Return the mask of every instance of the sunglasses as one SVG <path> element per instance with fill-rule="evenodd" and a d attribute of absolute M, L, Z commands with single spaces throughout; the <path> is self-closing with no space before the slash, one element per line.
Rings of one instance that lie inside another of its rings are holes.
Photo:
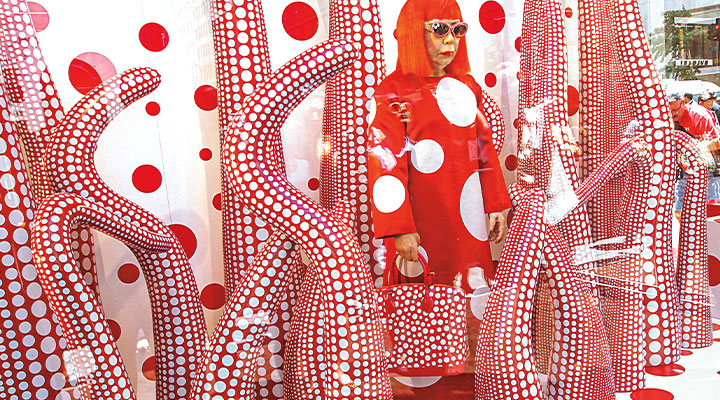
<path fill-rule="evenodd" d="M 434 35 L 441 38 L 446 36 L 451 33 L 456 38 L 464 37 L 467 32 L 468 28 L 468 24 L 463 22 L 458 22 L 452 25 L 442 21 L 429 21 L 424 23 L 425 25 L 425 30 L 430 31 Z"/>

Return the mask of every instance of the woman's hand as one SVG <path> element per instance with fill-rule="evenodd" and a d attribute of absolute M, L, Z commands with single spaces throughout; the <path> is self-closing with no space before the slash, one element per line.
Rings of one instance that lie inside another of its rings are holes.
<path fill-rule="evenodd" d="M 508 231 L 505 217 L 503 212 L 495 212 L 493 213 L 489 213 L 489 233 L 488 238 L 490 242 L 496 243 L 500 243 L 505 237 Z"/>
<path fill-rule="evenodd" d="M 397 254 L 407 261 L 418 261 L 418 248 L 420 244 L 420 236 L 416 233 L 409 233 L 394 236 L 394 242 Z"/>

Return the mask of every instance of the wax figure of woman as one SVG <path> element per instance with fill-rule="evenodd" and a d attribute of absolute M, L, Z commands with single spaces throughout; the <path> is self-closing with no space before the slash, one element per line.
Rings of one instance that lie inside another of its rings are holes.
<path fill-rule="evenodd" d="M 496 153 L 493 147 L 490 127 L 479 106 L 484 92 L 470 75 L 465 36 L 467 25 L 463 22 L 458 4 L 453 0 L 409 0 L 403 7 L 397 22 L 398 60 L 396 70 L 379 85 L 375 93 L 376 115 L 370 127 L 368 169 L 372 198 L 375 235 L 385 241 L 389 266 L 396 253 L 408 261 L 418 261 L 418 252 L 425 252 L 436 283 L 451 284 L 460 282 L 466 290 L 470 289 L 465 279 L 457 280 L 471 268 L 481 267 L 487 278 L 495 274 L 488 241 L 501 242 L 507 231 L 503 210 L 511 206 Z"/>

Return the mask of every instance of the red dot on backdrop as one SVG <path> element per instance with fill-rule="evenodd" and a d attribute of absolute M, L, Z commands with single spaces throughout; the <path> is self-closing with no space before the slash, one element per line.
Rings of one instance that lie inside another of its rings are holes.
<path fill-rule="evenodd" d="M 218 193 L 214 195 L 212 201 L 213 206 L 216 210 L 221 211 L 222 203 L 221 197 L 221 193 Z"/>
<path fill-rule="evenodd" d="M 640 389 L 633 392 L 630 396 L 632 400 L 671 400 L 675 397 L 669 392 L 661 389 L 647 388 L 645 389 Z"/>
<path fill-rule="evenodd" d="M 565 15 L 568 19 L 569 18 L 573 16 L 573 10 L 569 7 L 568 6 L 565 10 Z"/>
<path fill-rule="evenodd" d="M 521 48 L 522 42 L 521 37 L 517 37 L 514 43 L 514 45 L 515 47 L 518 52 L 520 52 L 522 47 Z"/>
<path fill-rule="evenodd" d="M 201 302 L 205 307 L 212 310 L 216 310 L 222 307 L 225 303 L 225 289 L 223 285 L 216 283 L 211 283 L 204 287 L 200 294 Z"/>
<path fill-rule="evenodd" d="M 685 349 L 682 349 L 681 351 L 681 355 L 684 356 L 688 356 L 693 354 L 693 352 L 689 350 Z"/>
<path fill-rule="evenodd" d="M 141 369 L 142 369 L 142 372 L 146 379 L 153 381 L 155 381 L 155 357 L 151 356 L 143 362 Z"/>
<path fill-rule="evenodd" d="M 485 82 L 486 86 L 490 87 L 494 87 L 495 86 L 497 82 L 497 78 L 495 74 L 493 73 L 489 73 L 485 75 Z"/>
<path fill-rule="evenodd" d="M 517 169 L 518 161 L 517 162 L 517 157 L 515 155 L 511 154 L 506 157 L 505 162 L 506 169 L 509 171 L 513 171 Z"/>
<path fill-rule="evenodd" d="M 209 85 L 202 85 L 195 90 L 194 96 L 194 100 L 197 106 L 201 109 L 207 111 L 211 111 L 217 107 L 217 91 L 213 86 Z"/>
<path fill-rule="evenodd" d="M 49 15 L 46 9 L 41 5 L 32 1 L 27 3 L 32 22 L 35 28 L 36 32 L 40 32 L 47 28 L 49 24 Z"/>
<path fill-rule="evenodd" d="M 166 29 L 161 25 L 157 23 L 147 23 L 140 28 L 139 35 L 139 39 L 143 47 L 150 51 L 157 52 L 161 51 L 166 48 L 169 42 L 169 35 Z"/>
<path fill-rule="evenodd" d="M 712 325 L 713 331 L 717 331 L 720 330 L 720 324 L 713 323 Z"/>
<path fill-rule="evenodd" d="M 310 180 L 309 178 L 307 185 L 309 189 L 314 191 L 319 189 L 320 185 L 320 183 L 318 179 L 316 178 L 311 178 Z"/>
<path fill-rule="evenodd" d="M 113 337 L 116 342 L 120 339 L 121 333 L 122 331 L 120 326 L 119 323 L 112 319 L 107 319 L 107 322 L 110 329 Z"/>
<path fill-rule="evenodd" d="M 513 121 L 513 126 L 515 129 L 519 129 L 520 125 L 519 118 L 515 118 Z"/>
<path fill-rule="evenodd" d="M 579 92 L 574 86 L 570 85 L 568 87 L 568 112 L 569 116 L 573 116 L 578 112 L 579 108 Z"/>
<path fill-rule="evenodd" d="M 503 7 L 498 3 L 494 1 L 487 1 L 480 7 L 479 14 L 479 20 L 481 25 L 486 32 L 493 34 L 500 32 L 503 28 L 505 24 L 505 13 Z"/>
<path fill-rule="evenodd" d="M 136 168 L 132 175 L 132 181 L 135 188 L 139 191 L 145 193 L 149 193 L 153 192 L 159 188 L 162 182 L 162 176 L 159 170 L 154 166 L 146 164 L 147 165 L 142 165 Z"/>
<path fill-rule="evenodd" d="M 212 157 L 212 150 L 211 150 L 208 148 L 204 148 L 200 150 L 199 154 L 200 158 L 204 161 L 209 161 Z"/>
<path fill-rule="evenodd" d="M 145 109 L 148 115 L 155 116 L 159 114 L 160 110 L 160 106 L 157 102 L 151 101 L 146 104 Z"/>
<path fill-rule="evenodd" d="M 120 281 L 126 284 L 130 284 L 136 282 L 139 277 L 140 273 L 139 267 L 132 263 L 126 263 L 119 267 L 117 274 Z"/>
<path fill-rule="evenodd" d="M 184 225 L 180 224 L 171 224 L 167 227 L 169 227 L 177 237 L 181 244 L 187 255 L 188 259 L 193 256 L 197 248 L 197 240 L 196 236 L 192 230 L 188 227 Z"/>
<path fill-rule="evenodd" d="M 282 15 L 282 20 L 283 26 L 288 35 L 297 40 L 308 40 L 314 36 L 318 29 L 319 23 L 317 15 L 314 9 L 309 5 L 303 2 L 293 2 L 286 6 Z"/>
<path fill-rule="evenodd" d="M 710 286 L 715 286 L 720 284 L 720 260 L 711 254 L 708 259 L 709 277 L 709 282 Z"/>
<path fill-rule="evenodd" d="M 69 66 L 68 73 L 70 82 L 75 89 L 82 94 L 86 94 L 96 86 L 106 79 L 116 75 L 116 69 L 110 60 L 106 57 L 98 53 L 92 52 L 87 52 L 79 55 L 72 60 Z"/>
<path fill-rule="evenodd" d="M 673 364 L 658 366 L 649 366 L 645 368 L 646 372 L 652 375 L 659 376 L 675 376 L 680 375 L 685 372 L 685 368 L 683 366 L 673 363 Z"/>

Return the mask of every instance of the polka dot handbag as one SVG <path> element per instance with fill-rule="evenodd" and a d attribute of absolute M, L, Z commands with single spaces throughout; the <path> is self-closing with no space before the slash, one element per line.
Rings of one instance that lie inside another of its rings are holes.
<path fill-rule="evenodd" d="M 389 371 L 401 376 L 428 376 L 457 375 L 463 373 L 468 351 L 466 316 L 466 300 L 464 292 L 458 287 L 433 283 L 433 276 L 424 257 L 420 256 L 420 260 L 423 270 L 423 283 L 399 283 L 400 274 L 397 268 L 386 268 L 383 279 L 383 287 L 379 289 L 381 317 L 385 330 L 385 346 Z"/>

